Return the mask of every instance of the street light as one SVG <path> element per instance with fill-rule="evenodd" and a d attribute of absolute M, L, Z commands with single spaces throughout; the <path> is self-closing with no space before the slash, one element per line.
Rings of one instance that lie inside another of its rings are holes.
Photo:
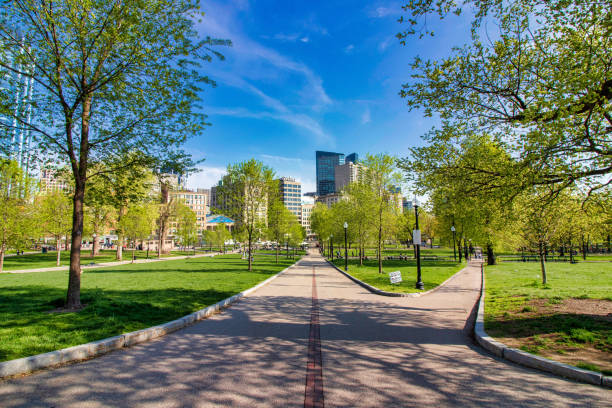
<path fill-rule="evenodd" d="M 348 271 L 348 260 L 347 241 L 347 233 L 348 223 L 346 222 L 344 222 L 343 228 L 344 226 L 345 244 L 345 271 Z"/>
<path fill-rule="evenodd" d="M 330 244 L 331 258 L 332 263 L 333 261 L 333 254 L 334 256 L 333 249 L 333 234 L 331 234 L 330 237 Z"/>
<path fill-rule="evenodd" d="M 421 274 L 420 246 L 421 237 L 418 222 L 418 205 L 419 203 L 415 195 L 413 203 L 415 210 L 415 230 L 413 233 L 413 242 L 415 246 L 416 250 L 417 268 L 417 277 L 416 288 L 422 290 L 424 289 L 424 285 L 422 281 Z"/>
<path fill-rule="evenodd" d="M 456 230 L 453 224 L 451 227 L 451 230 L 453 234 L 453 246 L 454 258 L 455 262 L 457 260 L 456 253 Z"/>
<path fill-rule="evenodd" d="M 464 236 L 463 240 L 464 242 L 464 256 L 467 263 L 468 261 L 468 249 L 467 240 Z"/>

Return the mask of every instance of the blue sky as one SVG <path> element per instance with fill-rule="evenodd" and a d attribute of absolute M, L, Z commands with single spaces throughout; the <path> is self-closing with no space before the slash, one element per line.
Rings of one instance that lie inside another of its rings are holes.
<path fill-rule="evenodd" d="M 464 43 L 469 29 L 463 18 L 428 22 L 437 33 L 436 37 L 420 40 L 413 38 L 408 46 L 401 46 L 394 36 L 403 28 L 397 21 L 401 13 L 401 3 L 350 0 L 298 2 L 293 1 L 249 0 L 204 1 L 201 8 L 207 14 L 197 28 L 201 34 L 232 40 L 233 47 L 219 49 L 226 57 L 225 61 L 216 61 L 204 67 L 204 72 L 217 82 L 217 87 L 205 89 L 203 109 L 212 125 L 188 142 L 187 149 L 196 159 L 205 158 L 201 173 L 189 176 L 188 186 L 208 188 L 219 180 L 228 164 L 254 157 L 275 169 L 278 176 L 291 176 L 303 182 L 303 192 L 315 190 L 315 149 L 361 154 L 385 152 L 404 157 L 409 147 L 421 143 L 420 136 L 435 124 L 434 120 L 423 117 L 420 112 L 409 112 L 398 93 L 410 76 L 410 63 L 415 56 L 439 57 L 449 52 L 450 46 Z"/>

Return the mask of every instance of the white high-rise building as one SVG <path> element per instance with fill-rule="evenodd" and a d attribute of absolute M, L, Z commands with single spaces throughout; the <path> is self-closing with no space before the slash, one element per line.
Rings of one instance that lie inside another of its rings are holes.
<path fill-rule="evenodd" d="M 292 178 L 286 177 L 281 177 L 279 181 L 280 196 L 283 203 L 296 217 L 299 220 L 301 216 L 301 204 L 302 200 L 301 183 Z"/>

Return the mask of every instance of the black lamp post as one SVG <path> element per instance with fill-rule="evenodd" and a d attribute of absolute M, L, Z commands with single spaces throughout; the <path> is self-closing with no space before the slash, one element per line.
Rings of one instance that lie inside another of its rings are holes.
<path fill-rule="evenodd" d="M 414 201 L 415 215 L 415 232 L 412 236 L 418 235 L 417 239 L 414 240 L 414 244 L 416 249 L 417 271 L 417 277 L 416 288 L 422 290 L 424 289 L 424 285 L 422 281 L 421 272 L 420 248 L 420 234 L 418 222 L 418 202 L 415 195 Z"/>
<path fill-rule="evenodd" d="M 455 262 L 457 260 L 456 251 L 456 230 L 453 224 L 451 227 L 451 230 L 453 234 L 453 248 L 454 258 Z"/>
<path fill-rule="evenodd" d="M 348 223 L 346 222 L 344 222 L 343 228 L 344 226 L 345 245 L 345 271 L 348 271 L 348 260 L 347 241 L 347 233 Z"/>
<path fill-rule="evenodd" d="M 334 254 L 333 249 L 333 234 L 331 234 L 330 237 L 330 244 L 331 256 L 331 260 L 333 263 L 333 258 Z"/>
<path fill-rule="evenodd" d="M 468 257 L 468 252 L 467 239 L 465 238 L 463 239 L 464 243 L 464 255 L 466 262 L 469 260 Z"/>

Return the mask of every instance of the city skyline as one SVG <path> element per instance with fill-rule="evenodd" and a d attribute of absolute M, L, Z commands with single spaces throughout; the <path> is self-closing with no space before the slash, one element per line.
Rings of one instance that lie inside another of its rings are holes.
<path fill-rule="evenodd" d="M 187 185 L 191 187 L 211 187 L 222 176 L 228 163 L 254 158 L 275 169 L 278 177 L 292 177 L 301 182 L 304 192 L 316 191 L 316 183 L 314 151 L 355 151 L 361 154 L 385 152 L 406 156 L 409 147 L 421 144 L 420 137 L 437 123 L 437 119 L 425 118 L 422 111 L 409 112 L 399 94 L 402 85 L 410 80 L 410 63 L 415 56 L 434 57 L 447 53 L 451 44 L 460 45 L 469 35 L 469 15 L 430 22 L 437 36 L 411 42 L 403 47 L 394 35 L 406 27 L 396 21 L 402 14 L 401 3 L 392 1 L 354 2 L 349 8 L 342 4 L 299 4 L 264 1 L 255 3 L 244 0 L 225 1 L 210 1 L 202 6 L 206 14 L 198 28 L 203 35 L 232 40 L 234 46 L 217 49 L 227 58 L 204 66 L 203 71 L 218 85 L 203 92 L 203 111 L 212 125 L 186 144 L 187 149 L 197 159 L 205 159 L 201 173 L 190 175 Z"/>

